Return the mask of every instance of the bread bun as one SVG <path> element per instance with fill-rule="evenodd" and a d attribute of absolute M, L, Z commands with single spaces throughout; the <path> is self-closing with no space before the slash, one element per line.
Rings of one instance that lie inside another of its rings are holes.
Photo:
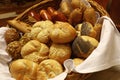
<path fill-rule="evenodd" d="M 72 41 L 73 41 L 76 36 L 76 31 L 69 23 L 65 22 L 63 22 L 57 21 L 54 25 L 54 29 L 51 31 L 50 36 L 51 40 L 55 43 L 68 43 Z"/>
<path fill-rule="evenodd" d="M 97 20 L 96 12 L 95 12 L 94 8 L 90 7 L 87 7 L 84 12 L 83 18 L 84 20 L 85 21 L 89 22 L 94 26 Z"/>
<path fill-rule="evenodd" d="M 61 64 L 55 60 L 51 59 L 49 59 L 42 61 L 39 65 L 39 66 L 37 70 L 37 80 L 46 80 L 52 78 L 53 78 L 63 72 L 63 69 Z"/>
<path fill-rule="evenodd" d="M 70 24 L 74 25 L 74 26 L 82 21 L 83 10 L 81 8 L 77 8 L 75 9 L 71 12 L 68 20 Z"/>
<path fill-rule="evenodd" d="M 11 64 L 10 62 L 9 69 L 10 67 L 10 72 L 13 78 L 15 78 L 17 80 L 36 80 L 37 75 L 36 77 L 37 73 L 38 64 L 28 60 L 24 59 L 19 59 L 15 61 L 14 60 Z"/>
<path fill-rule="evenodd" d="M 39 63 L 43 60 L 47 59 L 49 54 L 49 49 L 45 44 L 38 42 L 40 41 L 34 40 L 32 40 L 28 42 L 22 47 L 21 52 L 22 57 L 29 60 Z"/>
<path fill-rule="evenodd" d="M 77 66 L 81 64 L 84 60 L 79 58 L 74 58 L 73 61 L 74 65 Z"/>
<path fill-rule="evenodd" d="M 70 2 L 64 1 L 62 1 L 60 5 L 60 9 L 62 13 L 63 13 L 67 16 L 71 13 L 72 9 L 71 8 Z"/>
<path fill-rule="evenodd" d="M 18 31 L 16 29 L 12 28 L 11 28 L 6 31 L 4 36 L 5 36 L 6 43 L 8 44 L 13 41 L 18 41 L 20 39 L 20 35 Z"/>
<path fill-rule="evenodd" d="M 6 50 L 9 55 L 10 53 L 10 57 L 11 56 L 13 60 L 21 58 L 21 56 L 20 52 L 22 47 L 19 41 L 14 41 L 10 43 L 7 45 L 7 46 Z"/>
<path fill-rule="evenodd" d="M 77 57 L 87 58 L 91 53 L 98 45 L 98 41 L 94 38 L 87 36 L 78 36 L 73 42 L 72 47 L 73 55 L 75 55 Z"/>
<path fill-rule="evenodd" d="M 54 26 L 52 22 L 48 20 L 44 21 L 42 21 L 36 22 L 33 26 L 33 27 L 31 31 L 31 35 L 33 39 L 36 39 L 43 43 L 48 43 L 48 42 L 50 39 L 49 34 L 50 36 L 50 31 L 52 30 L 53 26 Z"/>
<path fill-rule="evenodd" d="M 94 29 L 94 28 L 91 23 L 87 22 L 83 22 L 82 24 L 79 24 L 75 27 L 79 34 L 83 36 L 89 36 L 95 38 L 96 38 L 97 33 Z"/>
<path fill-rule="evenodd" d="M 49 58 L 54 59 L 61 63 L 62 65 L 65 60 L 70 58 L 71 56 L 71 48 L 69 44 L 52 44 L 50 48 Z"/>

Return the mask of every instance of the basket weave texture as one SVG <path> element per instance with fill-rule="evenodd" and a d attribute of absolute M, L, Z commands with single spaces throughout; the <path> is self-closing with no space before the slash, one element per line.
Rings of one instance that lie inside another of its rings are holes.
<path fill-rule="evenodd" d="M 54 7 L 56 9 L 60 8 L 59 7 L 59 5 L 62 0 L 45 0 L 41 1 L 41 2 L 36 4 L 32 6 L 27 9 L 22 13 L 12 20 L 14 20 L 21 21 L 26 23 L 30 25 L 34 24 L 30 22 L 27 17 L 28 17 L 28 12 L 32 10 L 36 11 L 40 11 L 41 9 L 45 9 L 50 6 L 50 7 Z M 100 5 L 96 2 L 92 0 L 88 0 L 88 1 L 95 10 L 99 12 L 101 16 L 109 16 L 109 15 L 105 9 Z M 81 74 L 80 79 L 78 80 L 84 80 L 88 78 L 88 77 L 92 75 L 90 74 Z M 8 20 L 8 24 L 11 25 L 9 22 Z M 71 74 L 70 76 L 72 76 Z"/>

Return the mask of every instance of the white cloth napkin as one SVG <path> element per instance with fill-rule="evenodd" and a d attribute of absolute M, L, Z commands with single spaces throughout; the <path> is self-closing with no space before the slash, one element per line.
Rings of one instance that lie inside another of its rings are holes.
<path fill-rule="evenodd" d="M 11 61 L 12 58 L 11 58 L 5 50 L 6 48 L 6 43 L 4 39 L 4 35 L 5 31 L 9 29 L 10 28 L 5 27 L 1 27 L 0 30 L 0 80 L 16 80 L 12 78 L 11 77 L 11 76 L 9 72 L 8 62 Z"/>
<path fill-rule="evenodd" d="M 118 30 L 117 30 L 115 25 L 111 19 L 105 16 L 101 17 L 101 19 L 103 19 L 102 31 L 101 33 L 100 42 L 98 46 L 85 61 L 76 67 L 74 65 L 72 59 L 69 59 L 64 62 L 65 72 L 64 72 L 56 77 L 52 79 L 47 79 L 50 80 L 64 80 L 68 73 L 72 71 L 74 72 L 83 73 L 91 73 L 107 69 L 113 66 L 118 65 L 120 64 L 120 49 L 119 45 L 120 39 L 120 34 Z M 4 35 L 3 37 L 5 30 L 6 32 L 6 28 L 0 28 L 0 80 L 13 80 L 15 79 L 11 78 L 7 64 L 11 59 L 9 55 L 7 54 L 6 54 L 5 50 L 6 44 L 4 40 L 3 41 Z M 1 47 L 1 45 L 3 46 L 5 47 Z M 2 61 L 3 59 L 5 61 Z M 1 59 L 2 57 L 2 60 Z M 5 77 L 6 76 L 8 77 Z"/>

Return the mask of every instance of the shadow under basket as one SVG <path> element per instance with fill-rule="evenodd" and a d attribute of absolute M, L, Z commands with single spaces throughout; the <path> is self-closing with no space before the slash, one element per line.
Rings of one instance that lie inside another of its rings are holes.
<path fill-rule="evenodd" d="M 40 11 L 42 9 L 46 9 L 48 7 L 52 7 L 56 9 L 57 10 L 58 9 L 60 4 L 62 0 L 44 0 L 32 6 L 27 9 L 22 13 L 12 20 L 21 21 L 30 25 L 34 24 L 32 23 L 28 20 L 28 13 L 33 10 L 36 11 Z M 100 13 L 100 16 L 109 16 L 109 15 L 105 9 L 100 5 L 96 2 L 92 0 L 88 0 L 88 1 L 94 9 Z M 81 76 L 79 77 L 81 78 L 76 80 L 84 80 L 88 78 L 88 77 L 92 75 L 91 73 L 90 74 L 80 74 Z M 17 29 L 19 30 L 19 28 L 14 27 L 11 23 L 10 24 L 8 20 L 8 25 L 12 26 Z M 25 28 L 23 29 L 27 29 L 26 32 L 28 29 L 29 32 L 29 28 Z M 72 74 L 71 74 L 68 76 L 72 76 Z M 74 79 L 69 79 L 69 78 L 67 79 L 72 80 Z M 23 32 L 24 34 L 24 31 Z"/>

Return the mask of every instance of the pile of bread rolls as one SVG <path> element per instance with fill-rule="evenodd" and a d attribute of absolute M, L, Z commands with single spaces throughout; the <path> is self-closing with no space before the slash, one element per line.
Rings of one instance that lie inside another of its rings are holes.
<path fill-rule="evenodd" d="M 67 1 L 69 0 L 65 0 L 61 2 L 60 7 L 58 10 L 53 9 L 55 8 L 49 7 L 45 10 L 41 10 L 39 14 L 39 15 L 34 12 L 35 13 L 33 14 L 38 16 L 32 16 L 33 12 L 28 14 L 28 18 L 33 24 L 29 29 L 29 31 L 26 31 L 20 28 L 22 24 L 27 25 L 27 23 L 15 21 L 11 21 L 12 25 L 19 27 L 15 30 L 23 30 L 23 31 L 22 35 L 19 31 L 10 31 L 14 28 L 10 28 L 5 34 L 5 39 L 8 45 L 7 46 L 6 51 L 10 54 L 13 59 L 9 65 L 11 74 L 16 80 L 46 80 L 54 77 L 62 73 L 65 69 L 63 66 L 64 61 L 71 58 L 76 66 L 78 65 L 86 59 L 98 45 L 99 41 L 101 28 L 101 24 L 96 24 L 97 17 L 96 14 L 96 10 L 90 6 L 86 5 L 83 1 L 84 0 L 75 0 Z M 76 73 L 70 73 L 65 80 L 80 80 L 80 74 Z M 17 36 L 15 37 L 13 39 L 13 36 Z"/>

